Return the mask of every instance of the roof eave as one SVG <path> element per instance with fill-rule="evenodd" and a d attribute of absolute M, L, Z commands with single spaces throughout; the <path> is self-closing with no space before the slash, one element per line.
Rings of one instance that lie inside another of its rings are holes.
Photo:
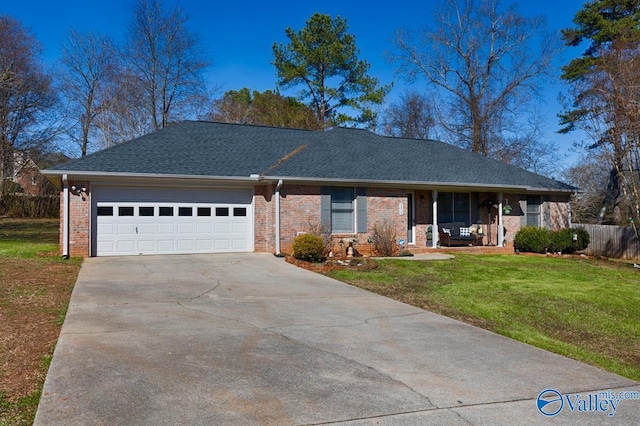
<path fill-rule="evenodd" d="M 426 187 L 437 189 L 464 188 L 470 188 L 480 190 L 497 191 L 495 190 L 555 193 L 565 193 L 570 194 L 575 192 L 575 189 L 547 188 L 535 187 L 524 185 L 509 185 L 457 182 L 417 181 L 393 180 L 350 179 L 336 179 L 282 176 L 265 176 L 264 179 L 269 179 L 273 181 L 277 181 L 282 180 L 286 182 L 307 183 L 346 184 L 369 185 L 383 186 Z"/>
<path fill-rule="evenodd" d="M 188 175 L 168 174 L 146 173 L 110 172 L 83 171 L 61 170 L 55 170 L 47 169 L 40 172 L 54 183 L 53 179 L 66 175 L 68 179 L 73 179 L 77 180 L 86 179 L 133 179 L 138 180 L 159 179 L 166 180 L 221 181 L 233 183 L 255 183 L 263 180 L 259 174 L 251 174 L 248 176 L 224 176 L 202 175 Z"/>

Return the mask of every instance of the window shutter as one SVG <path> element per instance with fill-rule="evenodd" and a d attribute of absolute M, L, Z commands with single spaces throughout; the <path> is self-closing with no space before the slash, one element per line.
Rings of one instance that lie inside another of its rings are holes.
<path fill-rule="evenodd" d="M 357 204 L 357 233 L 366 233 L 368 228 L 367 219 L 367 205 L 366 188 L 362 187 L 356 189 Z"/>
<path fill-rule="evenodd" d="M 320 219 L 323 232 L 325 229 L 329 231 L 331 230 L 331 194 L 330 187 L 323 186 L 321 189 L 321 217 Z"/>

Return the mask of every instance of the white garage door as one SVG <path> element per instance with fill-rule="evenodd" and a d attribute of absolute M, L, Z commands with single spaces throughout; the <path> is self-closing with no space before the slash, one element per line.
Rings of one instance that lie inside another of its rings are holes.
<path fill-rule="evenodd" d="M 101 256 L 152 254 L 208 253 L 229 252 L 252 252 L 252 217 L 251 192 L 246 190 L 237 191 L 171 190 L 121 188 L 100 188 L 93 191 L 95 202 L 95 255 Z"/>

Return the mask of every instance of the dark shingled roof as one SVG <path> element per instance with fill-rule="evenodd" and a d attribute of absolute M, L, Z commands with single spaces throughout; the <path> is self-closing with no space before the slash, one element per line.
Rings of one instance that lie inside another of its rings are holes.
<path fill-rule="evenodd" d="M 44 174 L 55 175 L 64 173 L 89 175 L 96 174 L 140 175 L 141 174 L 237 178 L 248 179 L 250 175 L 258 174 L 263 178 L 299 180 L 427 184 L 448 186 L 521 187 L 531 190 L 558 192 L 570 192 L 577 188 L 473 153 L 442 142 L 385 137 L 360 129 L 335 128 L 326 132 L 208 122 L 185 121 L 133 140 L 47 170 Z"/>

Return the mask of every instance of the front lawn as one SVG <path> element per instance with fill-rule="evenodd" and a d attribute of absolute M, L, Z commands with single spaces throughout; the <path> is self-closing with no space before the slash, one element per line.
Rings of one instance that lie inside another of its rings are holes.
<path fill-rule="evenodd" d="M 26 219 L 0 219 L 0 425 L 31 425 L 38 405 L 41 390 L 66 311 L 70 297 L 81 263 L 80 259 L 64 260 L 58 254 L 59 221 L 55 219 L 32 220 Z"/>
<path fill-rule="evenodd" d="M 473 324 L 515 339 L 607 370 L 640 381 L 640 271 L 629 264 L 582 258 L 556 258 L 539 256 L 493 255 L 468 255 L 460 254 L 449 261 L 380 260 L 378 269 L 369 271 L 334 271 L 326 273 L 337 279 L 400 301 Z"/>

